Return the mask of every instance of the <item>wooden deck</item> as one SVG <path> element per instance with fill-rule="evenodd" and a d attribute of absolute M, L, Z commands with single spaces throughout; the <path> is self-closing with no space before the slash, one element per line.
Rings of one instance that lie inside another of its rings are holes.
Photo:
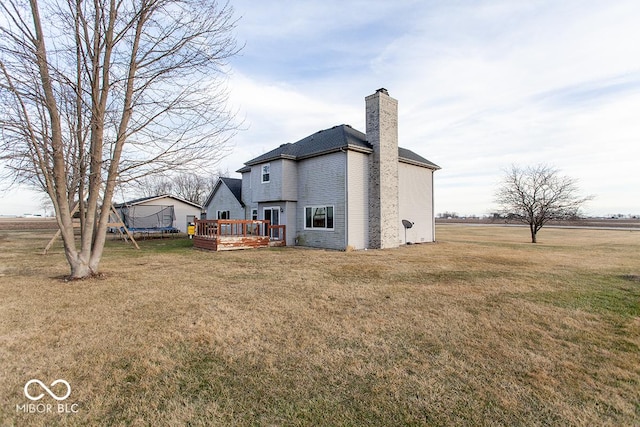
<path fill-rule="evenodd" d="M 272 246 L 286 246 L 286 227 L 283 225 L 271 225 L 270 221 L 260 220 L 196 220 L 195 223 L 194 247 L 207 250 L 216 251 L 244 249 L 267 247 Z"/>

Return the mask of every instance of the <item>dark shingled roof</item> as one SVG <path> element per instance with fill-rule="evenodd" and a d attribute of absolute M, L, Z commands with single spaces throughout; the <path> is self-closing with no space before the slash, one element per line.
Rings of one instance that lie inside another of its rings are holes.
<path fill-rule="evenodd" d="M 405 148 L 399 147 L 399 160 L 407 163 L 414 164 L 427 167 L 431 169 L 440 169 L 440 167 L 434 163 L 430 161 L 410 150 Z"/>
<path fill-rule="evenodd" d="M 347 148 L 368 152 L 372 152 L 372 147 L 366 140 L 366 136 L 348 125 L 339 125 L 328 129 L 319 131 L 294 143 L 290 143 L 284 144 L 275 149 L 268 152 L 245 163 L 248 166 L 262 163 L 281 158 L 295 160 L 299 160 L 341 150 Z"/>
<path fill-rule="evenodd" d="M 229 189 L 240 204 L 241 206 L 245 206 L 242 200 L 242 179 L 236 178 L 220 177 L 216 184 L 207 198 L 204 204 L 204 207 L 208 207 L 212 200 L 214 195 L 223 182 Z"/>
<path fill-rule="evenodd" d="M 245 163 L 245 167 L 237 171 L 244 172 L 251 170 L 246 167 L 278 159 L 301 160 L 307 158 L 347 149 L 368 153 L 372 153 L 372 146 L 367 140 L 365 134 L 345 124 L 319 131 L 294 143 L 288 143 L 255 158 Z M 399 160 L 409 163 L 433 169 L 440 169 L 438 166 L 408 149 L 399 148 Z"/>
<path fill-rule="evenodd" d="M 242 194 L 242 179 L 223 177 L 219 179 L 224 182 L 241 205 L 244 205 L 242 201 L 241 192 Z"/>

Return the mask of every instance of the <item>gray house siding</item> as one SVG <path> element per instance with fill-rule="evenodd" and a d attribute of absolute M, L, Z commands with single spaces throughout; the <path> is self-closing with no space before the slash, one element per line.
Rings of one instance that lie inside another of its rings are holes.
<path fill-rule="evenodd" d="M 230 219 L 245 219 L 245 210 L 233 194 L 226 185 L 222 183 L 211 199 L 211 201 L 207 207 L 206 215 L 207 219 L 217 219 L 217 211 L 230 211 Z"/>
<path fill-rule="evenodd" d="M 252 209 L 258 209 L 258 202 L 254 201 L 254 197 L 252 192 L 252 188 L 254 184 L 252 180 L 253 175 L 255 175 L 252 171 L 242 172 L 242 200 L 245 205 L 245 210 L 244 219 L 248 220 L 252 219 Z M 260 216 L 257 217 L 260 218 Z"/>
<path fill-rule="evenodd" d="M 285 205 L 283 217 L 285 222 L 282 224 L 287 225 L 286 234 L 286 245 L 291 246 L 295 245 L 296 235 L 295 230 L 295 226 L 297 223 L 297 202 L 287 201 Z"/>
<path fill-rule="evenodd" d="M 346 185 L 346 162 L 347 156 L 346 152 L 336 152 L 324 156 L 309 158 L 298 162 L 298 190 L 296 241 L 298 245 L 334 249 L 346 249 L 345 221 L 346 209 L 345 193 Z M 305 226 L 305 208 L 313 206 L 333 206 L 334 230 L 319 229 L 321 230 L 308 229 Z"/>
<path fill-rule="evenodd" d="M 283 176 L 282 171 L 282 160 L 275 160 L 273 161 L 256 165 L 251 167 L 251 183 L 254 202 L 261 202 L 282 199 L 282 180 Z M 268 164 L 270 167 L 269 182 L 262 182 L 262 167 Z"/>
<path fill-rule="evenodd" d="M 406 235 L 407 241 L 415 243 L 428 242 L 435 242 L 434 223 L 433 200 L 433 170 L 401 162 L 398 169 L 399 173 L 399 210 L 400 218 L 398 226 L 401 243 L 404 243 L 405 232 L 401 220 L 404 219 L 414 222 L 412 228 L 408 229 Z"/>
<path fill-rule="evenodd" d="M 357 152 L 349 151 L 347 155 L 348 163 L 348 171 L 347 178 L 348 182 L 347 201 L 347 232 L 348 236 L 347 245 L 354 249 L 364 249 L 369 247 L 368 236 L 369 238 L 369 221 L 368 198 L 369 173 L 368 169 L 369 163 L 369 155 Z"/>
<path fill-rule="evenodd" d="M 264 202 L 274 200 L 286 200 L 295 201 L 297 198 L 297 166 L 295 161 L 284 159 L 277 159 L 268 162 L 252 166 L 249 175 L 251 192 L 246 194 L 252 194 L 252 202 Z M 267 164 L 270 166 L 270 173 L 269 182 L 262 182 L 262 167 Z"/>
<path fill-rule="evenodd" d="M 298 179 L 297 166 L 296 162 L 292 160 L 283 159 L 278 161 L 279 167 L 282 171 L 282 174 L 280 178 L 281 182 L 281 200 L 296 201 L 298 197 Z"/>

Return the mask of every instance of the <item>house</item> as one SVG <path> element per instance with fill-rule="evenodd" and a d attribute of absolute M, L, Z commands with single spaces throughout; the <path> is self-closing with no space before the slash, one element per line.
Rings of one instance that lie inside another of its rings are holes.
<path fill-rule="evenodd" d="M 188 224 L 201 217 L 202 207 L 197 204 L 178 197 L 164 194 L 157 196 L 141 198 L 114 205 L 115 209 L 129 230 L 138 231 L 177 231 L 186 233 Z"/>
<path fill-rule="evenodd" d="M 242 180 L 234 178 L 222 177 L 218 180 L 204 204 L 206 218 L 213 219 L 246 219 L 245 205 L 242 199 Z"/>
<path fill-rule="evenodd" d="M 440 167 L 410 150 L 398 147 L 398 101 L 389 96 L 387 89 L 380 89 L 365 99 L 366 113 L 366 134 L 345 124 L 320 131 L 294 143 L 287 143 L 249 161 L 240 169 L 241 179 L 221 178 L 208 198 L 205 207 L 208 219 L 221 219 L 268 220 L 273 224 L 286 225 L 286 244 L 335 249 L 393 248 L 407 241 L 417 243 L 435 241 L 435 228 L 433 194 L 433 174 Z"/>

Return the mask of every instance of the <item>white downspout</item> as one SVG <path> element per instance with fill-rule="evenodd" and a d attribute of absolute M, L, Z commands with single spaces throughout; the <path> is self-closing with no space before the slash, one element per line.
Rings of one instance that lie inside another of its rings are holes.
<path fill-rule="evenodd" d="M 349 198 L 348 187 L 349 189 L 348 182 L 348 151 L 342 148 L 340 149 L 345 155 L 344 177 L 345 187 L 344 193 L 345 195 L 345 223 L 344 227 L 345 231 L 345 252 L 349 245 L 349 226 L 348 228 L 349 220 Z"/>
<path fill-rule="evenodd" d="M 432 189 L 431 211 L 432 225 L 432 242 L 436 242 L 435 215 L 435 204 L 434 206 L 435 200 L 435 175 L 434 170 L 431 171 L 432 177 L 431 181 Z"/>

